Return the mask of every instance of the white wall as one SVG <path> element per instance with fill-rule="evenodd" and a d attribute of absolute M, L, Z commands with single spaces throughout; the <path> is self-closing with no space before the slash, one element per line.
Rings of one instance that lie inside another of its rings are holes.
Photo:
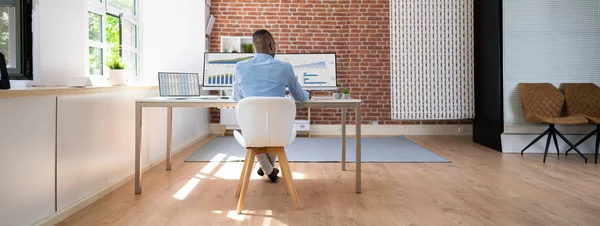
<path fill-rule="evenodd" d="M 157 84 L 157 73 L 162 71 L 201 73 L 203 69 L 203 60 L 205 48 L 205 19 L 204 15 L 206 4 L 201 0 L 180 0 L 165 4 L 164 1 L 154 0 L 141 1 L 139 19 L 142 25 L 140 29 L 140 48 L 142 49 L 141 66 L 145 84 Z"/>
<path fill-rule="evenodd" d="M 82 76 L 86 76 L 87 54 L 87 14 L 86 10 L 87 6 L 87 0 L 38 0 L 34 2 L 34 25 L 34 59 L 38 59 L 34 63 L 34 81 L 39 84 L 56 85 L 66 85 L 68 78 Z"/>
<path fill-rule="evenodd" d="M 516 128 L 528 124 L 524 122 L 518 90 L 518 83 L 525 82 L 533 82 L 538 83 L 549 82 L 559 87 L 561 83 L 580 83 L 591 82 L 600 85 L 600 0 L 538 0 L 534 1 L 526 0 L 504 0 L 504 13 L 503 17 L 504 25 L 504 110 L 505 131 L 524 132 Z"/>
<path fill-rule="evenodd" d="M 145 84 L 158 84 L 158 72 L 177 72 L 202 73 L 205 48 L 205 1 L 191 0 L 179 0 L 175 3 L 167 4 L 158 0 L 148 0 L 140 3 L 139 7 L 140 37 L 140 69 L 143 76 L 141 82 Z M 209 115 L 207 109 L 182 108 L 174 108 L 173 113 L 173 144 L 184 143 L 193 138 L 187 136 L 191 134 L 204 134 L 209 132 Z M 151 109 L 147 114 L 155 114 L 159 117 L 166 117 L 166 111 L 162 109 Z M 161 150 L 150 150 L 150 153 L 162 154 Z M 156 142 L 156 139 L 150 138 L 145 142 Z M 160 148 L 165 144 L 156 144 Z"/>
<path fill-rule="evenodd" d="M 503 153 L 518 153 L 538 135 L 549 127 L 545 125 L 525 123 L 522 112 L 518 84 L 523 82 L 540 83 L 550 83 L 560 88 L 561 83 L 593 83 L 600 84 L 600 0 L 538 0 L 534 1 L 526 0 L 504 0 L 503 5 L 504 89 L 504 133 L 502 137 Z M 557 126 L 558 130 L 574 143 L 593 130 L 594 126 Z M 546 136 L 526 151 L 528 153 L 539 153 L 545 150 Z M 590 139 L 578 147 L 582 152 L 591 153 L 595 144 L 594 139 Z M 559 143 L 561 152 L 566 151 L 567 147 L 560 138 Z M 550 153 L 555 153 L 553 144 L 550 149 Z"/>
<path fill-rule="evenodd" d="M 0 99 L 0 213 L 0 225 L 31 225 L 45 217 L 52 215 L 55 209 L 55 142 L 54 138 L 55 130 L 55 97 L 37 97 L 30 98 Z"/>

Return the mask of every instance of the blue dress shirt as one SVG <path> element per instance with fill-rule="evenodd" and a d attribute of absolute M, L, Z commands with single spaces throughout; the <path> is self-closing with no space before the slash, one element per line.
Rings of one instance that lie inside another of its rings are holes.
<path fill-rule="evenodd" d="M 308 99 L 308 92 L 303 91 L 294 73 L 293 68 L 290 63 L 276 60 L 269 54 L 258 53 L 251 59 L 239 62 L 235 65 L 235 71 L 233 89 L 233 100 L 238 101 L 246 97 L 260 96 L 261 97 L 285 97 L 285 93 L 286 87 L 289 88 L 289 92 L 296 101 L 303 102 Z"/>

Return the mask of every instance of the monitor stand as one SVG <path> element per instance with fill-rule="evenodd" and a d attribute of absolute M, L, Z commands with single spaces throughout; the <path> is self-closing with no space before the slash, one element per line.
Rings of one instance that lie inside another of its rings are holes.
<path fill-rule="evenodd" d="M 231 89 L 221 89 L 223 90 L 219 90 L 219 99 L 232 99 L 233 90 Z"/>

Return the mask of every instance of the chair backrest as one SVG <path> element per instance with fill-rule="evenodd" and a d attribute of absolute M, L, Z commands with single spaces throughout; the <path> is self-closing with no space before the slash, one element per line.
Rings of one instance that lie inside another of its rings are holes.
<path fill-rule="evenodd" d="M 10 89 L 10 85 L 9 76 L 7 69 L 7 67 L 5 57 L 3 53 L 0 53 L 0 89 Z"/>
<path fill-rule="evenodd" d="M 549 83 L 520 83 L 519 86 L 522 105 L 522 109 L 525 120 L 529 122 L 529 117 L 534 115 L 553 118 L 560 117 L 560 114 L 564 105 L 565 97 L 555 86 Z"/>
<path fill-rule="evenodd" d="M 293 131 L 295 116 L 296 118 L 296 108 L 295 103 L 291 98 L 281 97 L 250 97 L 242 99 L 238 104 L 237 109 L 237 117 L 240 128 L 247 147 L 278 147 L 287 146 Z"/>
<path fill-rule="evenodd" d="M 592 83 L 563 83 L 563 88 L 566 100 L 566 106 L 568 115 L 575 116 L 581 116 L 600 117 L 600 87 L 599 87 Z"/>

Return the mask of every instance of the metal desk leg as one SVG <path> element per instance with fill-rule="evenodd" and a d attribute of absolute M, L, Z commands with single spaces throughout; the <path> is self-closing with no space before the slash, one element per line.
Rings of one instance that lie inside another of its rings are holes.
<path fill-rule="evenodd" d="M 361 103 L 357 103 L 356 108 L 356 161 L 356 193 L 359 194 L 361 193 Z"/>
<path fill-rule="evenodd" d="M 166 146 L 167 144 L 166 151 L 167 149 L 166 158 L 166 170 L 169 171 L 171 170 L 171 157 L 172 131 L 172 107 L 168 107 L 167 110 L 167 137 Z"/>
<path fill-rule="evenodd" d="M 342 135 L 342 150 L 341 163 L 342 171 L 345 171 L 346 169 L 346 120 L 347 110 L 344 106 L 344 108 L 342 108 L 342 123 L 341 127 Z"/>
<path fill-rule="evenodd" d="M 142 108 L 140 104 L 136 102 L 135 119 L 135 170 L 134 168 L 135 174 L 135 194 L 141 194 L 141 188 L 142 190 L 141 182 L 142 177 L 141 154 L 141 149 L 142 127 Z"/>

